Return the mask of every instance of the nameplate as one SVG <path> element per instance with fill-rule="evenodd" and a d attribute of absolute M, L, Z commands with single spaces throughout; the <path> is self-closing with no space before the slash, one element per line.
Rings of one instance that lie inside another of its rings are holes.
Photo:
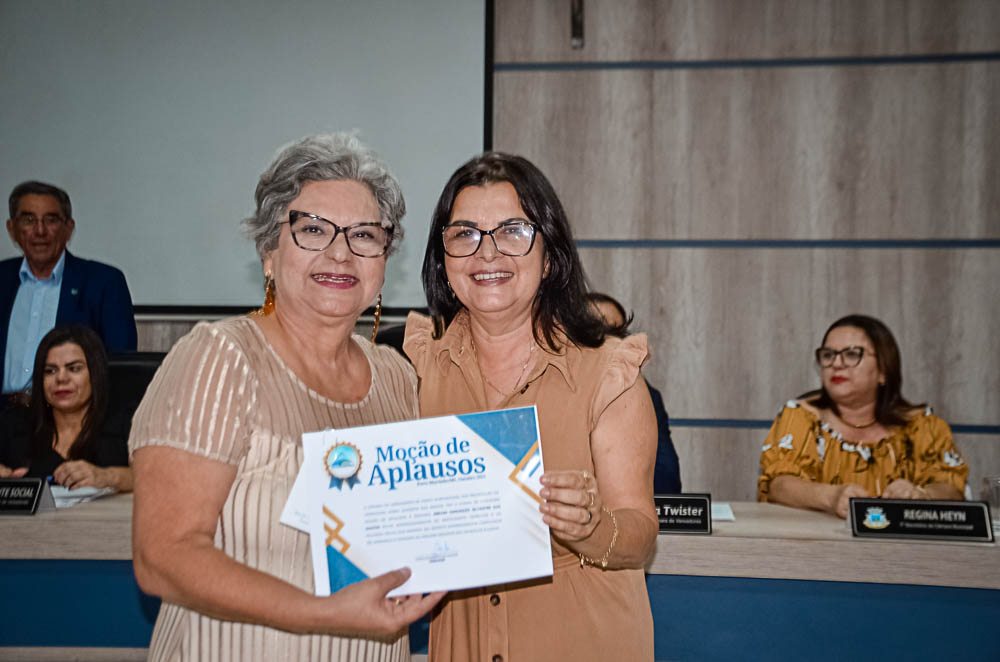
<path fill-rule="evenodd" d="M 698 534 L 712 534 L 711 504 L 711 496 L 707 494 L 681 494 L 677 495 L 655 495 L 654 500 L 659 523 L 659 532 L 663 533 Z"/>
<path fill-rule="evenodd" d="M 54 500 L 47 482 L 39 478 L 7 478 L 0 480 L 0 514 L 16 514 L 31 515 L 40 510 L 55 509 Z"/>
<path fill-rule="evenodd" d="M 994 537 L 987 504 L 983 502 L 862 498 L 851 498 L 849 508 L 852 532 L 855 537 L 876 538 L 897 538 L 973 542 L 994 542 Z"/>

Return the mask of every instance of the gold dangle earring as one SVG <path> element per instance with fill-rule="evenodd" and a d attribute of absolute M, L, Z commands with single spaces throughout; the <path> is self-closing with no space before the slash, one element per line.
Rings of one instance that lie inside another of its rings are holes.
<path fill-rule="evenodd" d="M 252 315 L 258 317 L 265 317 L 273 313 L 275 305 L 275 282 L 270 272 L 265 274 L 266 281 L 265 288 L 265 296 L 263 304 L 258 310 L 253 312 Z"/>
<path fill-rule="evenodd" d="M 374 344 L 379 327 L 382 305 L 382 295 L 379 293 L 375 306 L 373 327 L 371 340 Z"/>

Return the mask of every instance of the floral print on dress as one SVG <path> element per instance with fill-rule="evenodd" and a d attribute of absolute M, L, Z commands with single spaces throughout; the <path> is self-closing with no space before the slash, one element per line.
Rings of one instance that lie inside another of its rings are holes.
<path fill-rule="evenodd" d="M 945 450 L 942 455 L 942 459 L 945 464 L 951 467 L 958 467 L 964 465 L 964 458 L 957 452 L 949 450 Z"/>
<path fill-rule="evenodd" d="M 969 469 L 952 439 L 950 428 L 945 421 L 926 410 L 921 409 L 903 426 L 890 429 L 885 438 L 873 443 L 861 443 L 847 438 L 824 421 L 810 408 L 791 400 L 777 416 L 762 446 L 758 484 L 758 500 L 767 501 L 771 481 L 778 476 L 787 475 L 810 481 L 834 485 L 857 484 L 877 496 L 894 480 L 903 478 L 918 486 L 940 483 L 953 485 L 961 494 L 965 489 Z"/>
<path fill-rule="evenodd" d="M 858 457 L 855 462 L 855 472 L 862 472 L 866 470 L 868 464 L 871 460 L 872 454 L 871 449 L 865 444 L 859 442 L 853 443 L 842 440 L 840 446 L 843 451 L 850 453 L 857 453 Z"/>

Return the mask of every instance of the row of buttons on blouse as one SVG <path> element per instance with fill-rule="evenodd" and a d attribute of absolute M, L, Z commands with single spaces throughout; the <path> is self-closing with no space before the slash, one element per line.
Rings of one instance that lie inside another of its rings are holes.
<path fill-rule="evenodd" d="M 499 605 L 501 600 L 499 594 L 492 594 L 489 599 L 491 605 L 495 606 Z M 503 662 L 503 658 L 502 655 L 497 654 L 492 656 L 491 662 Z"/>

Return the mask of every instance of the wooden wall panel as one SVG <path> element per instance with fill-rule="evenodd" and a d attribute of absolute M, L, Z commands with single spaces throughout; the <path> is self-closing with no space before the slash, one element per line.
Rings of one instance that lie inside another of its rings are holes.
<path fill-rule="evenodd" d="M 1000 435 L 985 435 L 955 434 L 955 441 L 970 467 L 970 471 L 968 483 L 973 499 L 980 500 L 986 500 L 983 482 L 984 477 L 1000 475 Z M 997 518 L 996 513 L 993 518 Z"/>
<path fill-rule="evenodd" d="M 584 49 L 570 48 L 570 0 L 496 0 L 496 62 L 627 60 L 691 60 L 908 55 L 949 52 L 975 52 L 1000 50 L 1000 3 L 990 0 L 584 0 Z"/>
<path fill-rule="evenodd" d="M 861 311 L 881 318 L 892 328 L 902 349 L 906 396 L 929 403 L 952 424 L 984 426 L 991 434 L 962 433 L 957 440 L 972 466 L 972 490 L 977 493 L 982 476 L 1000 468 L 1000 350 L 994 329 L 1000 317 L 1000 248 L 1000 59 L 1000 3 L 976 0 L 584 0 L 584 48 L 570 48 L 569 2 L 497 1 L 495 6 L 494 147 L 527 155 L 551 177 L 567 208 L 578 240 L 633 239 L 632 247 L 586 244 L 580 251 L 594 287 L 620 297 L 650 336 L 654 359 L 645 373 L 661 389 L 671 416 L 692 419 L 770 419 L 785 400 L 819 384 L 810 356 L 827 325 L 844 314 Z M 754 498 L 761 429 L 680 426 L 674 429 L 685 487 L 730 499 Z M 965 247 L 894 244 L 947 239 L 971 239 Z M 766 239 L 815 242 L 800 248 L 769 248 Z M 683 245 L 683 240 L 731 240 L 733 246 Z M 884 240 L 879 248 L 850 247 L 849 241 Z M 657 240 L 680 240 L 681 246 L 656 246 Z M 832 249 L 825 240 L 847 240 L 848 245 Z"/>
<path fill-rule="evenodd" d="M 879 316 L 892 328 L 902 349 L 905 395 L 929 403 L 951 424 L 984 426 L 958 438 L 972 467 L 974 493 L 985 475 L 1000 467 L 1000 348 L 995 331 L 1000 315 L 1000 248 L 1000 23 L 1000 3 L 975 0 L 584 0 L 584 48 L 570 49 L 569 1 L 497 0 L 495 7 L 494 148 L 525 154 L 551 176 L 581 240 L 632 240 L 629 246 L 583 242 L 581 253 L 593 286 L 616 296 L 636 312 L 637 327 L 648 331 L 654 357 L 645 374 L 661 390 L 672 418 L 708 419 L 708 426 L 674 428 L 685 487 L 729 499 L 753 499 L 762 429 L 710 427 L 720 419 L 771 419 L 786 400 L 819 384 L 811 356 L 829 322 L 851 312 Z M 804 241 L 803 248 L 775 248 L 768 240 Z M 883 240 L 877 249 L 849 244 L 864 239 Z M 926 240 L 970 239 L 964 247 Z M 833 249 L 828 240 L 847 240 Z"/>
<path fill-rule="evenodd" d="M 577 238 L 600 239 L 976 238 L 1000 236 L 1000 61 L 988 62 L 877 66 L 635 71 L 501 72 L 495 75 L 495 148 L 527 155 L 552 179 L 572 220 Z"/>
<path fill-rule="evenodd" d="M 941 416 L 954 423 L 996 425 L 1000 408 L 1000 344 L 996 340 L 996 325 L 1000 317 L 1000 298 L 991 290 L 1000 280 L 1000 249 L 951 250 L 749 249 L 584 249 L 579 252 L 595 289 L 613 294 L 636 313 L 635 328 L 649 333 L 653 359 L 645 371 L 651 383 L 661 389 L 670 415 L 686 418 L 771 418 L 786 400 L 819 385 L 811 355 L 829 324 L 843 315 L 859 312 L 877 316 L 891 328 L 901 348 L 905 395 L 913 401 L 928 401 Z"/>
<path fill-rule="evenodd" d="M 761 448 L 768 430 L 754 429 L 673 427 L 671 433 L 680 462 L 682 486 L 685 492 L 709 492 L 717 501 L 755 501 Z M 980 499 L 984 476 L 1000 474 L 1000 437 L 994 435 L 956 434 L 954 439 L 970 468 L 968 484 L 973 498 Z"/>
<path fill-rule="evenodd" d="M 767 430 L 751 429 L 725 429 L 672 427 L 671 432 L 680 463 L 682 489 L 686 492 L 708 492 L 716 501 L 755 501 L 760 451 Z"/>
<path fill-rule="evenodd" d="M 175 316 L 171 317 L 158 317 L 150 315 L 145 315 L 137 320 L 138 342 L 138 351 L 145 351 L 168 352 L 177 341 L 191 330 L 199 320 L 191 319 L 179 319 Z M 371 316 L 361 316 L 353 332 L 367 338 L 371 336 L 373 322 Z M 381 325 L 385 328 L 405 323 L 405 316 L 399 315 L 383 315 Z"/>
<path fill-rule="evenodd" d="M 159 352 L 168 352 L 174 343 L 189 332 L 196 324 L 198 320 L 182 320 L 170 319 L 142 318 L 137 320 L 138 346 L 138 351 Z"/>

